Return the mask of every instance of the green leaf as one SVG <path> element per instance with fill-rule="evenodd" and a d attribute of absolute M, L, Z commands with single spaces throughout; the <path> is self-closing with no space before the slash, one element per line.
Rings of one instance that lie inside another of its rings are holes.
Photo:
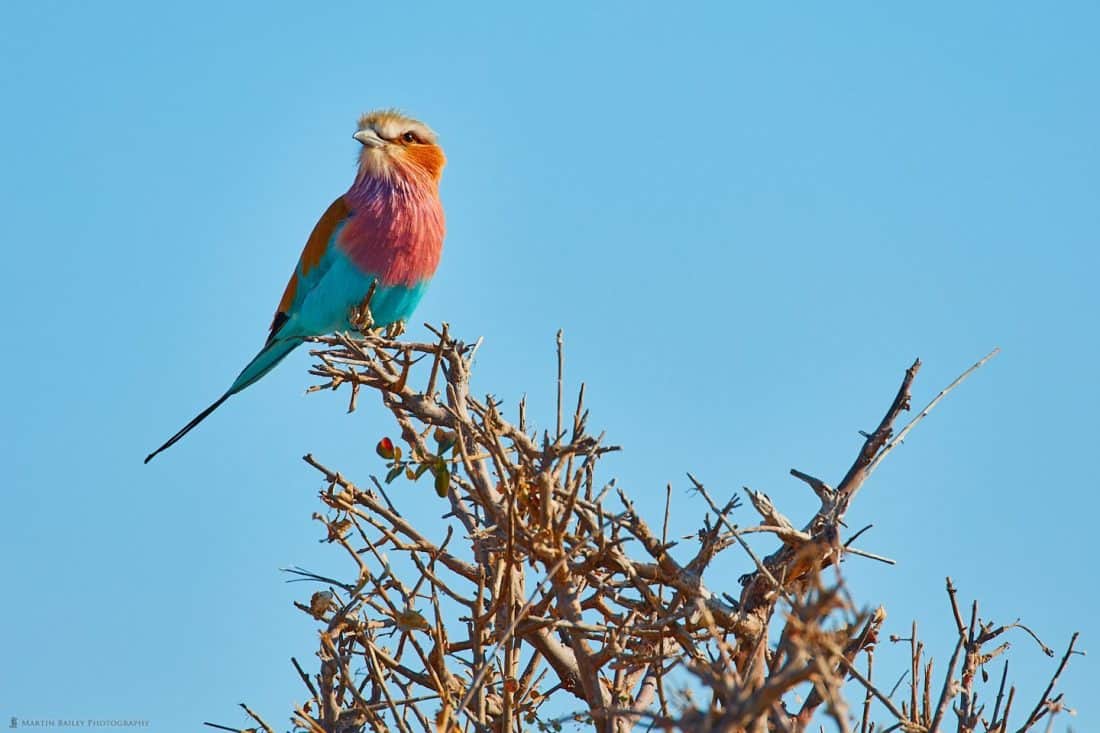
<path fill-rule="evenodd" d="M 446 471 L 436 471 L 435 476 L 434 485 L 436 492 L 439 497 L 445 497 L 449 488 L 450 480 L 450 474 Z"/>
<path fill-rule="evenodd" d="M 403 466 L 397 465 L 390 470 L 387 474 L 385 480 L 387 484 L 392 482 L 403 470 Z"/>
<path fill-rule="evenodd" d="M 441 428 L 437 428 L 434 432 L 433 436 L 437 444 L 437 453 L 441 456 L 451 449 L 454 445 L 456 441 L 455 433 L 445 430 Z"/>

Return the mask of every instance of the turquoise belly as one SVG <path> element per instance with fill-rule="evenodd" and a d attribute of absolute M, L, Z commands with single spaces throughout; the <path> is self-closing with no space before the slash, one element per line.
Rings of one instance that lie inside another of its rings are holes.
<path fill-rule="evenodd" d="M 352 308 L 361 304 L 376 277 L 358 270 L 337 247 L 330 245 L 321 262 L 300 281 L 298 294 L 291 308 L 286 329 L 281 330 L 281 335 L 312 336 L 347 330 L 356 330 L 348 319 Z M 377 285 L 370 304 L 371 311 L 376 325 L 382 327 L 400 321 L 408 321 L 427 287 L 426 281 L 410 287 L 399 285 Z"/>

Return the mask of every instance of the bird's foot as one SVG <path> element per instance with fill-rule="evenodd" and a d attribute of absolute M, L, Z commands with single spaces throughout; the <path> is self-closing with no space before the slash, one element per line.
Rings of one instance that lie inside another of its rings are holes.
<path fill-rule="evenodd" d="M 406 328 L 405 322 L 399 320 L 388 325 L 385 330 L 385 337 L 388 339 L 395 339 L 405 332 Z"/>
<path fill-rule="evenodd" d="M 362 335 L 366 336 L 370 335 L 375 326 L 374 319 L 369 306 L 369 297 L 360 304 L 352 307 L 349 313 L 349 321 Z"/>

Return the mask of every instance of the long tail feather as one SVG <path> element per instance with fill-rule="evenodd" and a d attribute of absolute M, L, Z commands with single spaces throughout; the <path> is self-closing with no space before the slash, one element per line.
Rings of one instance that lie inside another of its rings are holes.
<path fill-rule="evenodd" d="M 151 453 L 143 460 L 146 465 L 158 454 L 170 447 L 181 439 L 226 401 L 233 393 L 227 392 L 216 401 L 204 410 L 180 430 L 161 446 Z"/>
<path fill-rule="evenodd" d="M 304 341 L 300 338 L 287 338 L 281 339 L 277 338 L 269 341 L 259 353 L 245 366 L 228 391 L 229 394 L 234 394 L 250 386 L 264 376 L 292 351 Z"/>
<path fill-rule="evenodd" d="M 175 444 L 210 415 L 231 396 L 253 384 L 265 375 L 302 342 L 301 338 L 271 340 L 250 362 L 238 376 L 227 392 L 193 419 L 161 446 L 147 456 L 144 460 L 145 464 L 149 463 L 155 456 Z"/>

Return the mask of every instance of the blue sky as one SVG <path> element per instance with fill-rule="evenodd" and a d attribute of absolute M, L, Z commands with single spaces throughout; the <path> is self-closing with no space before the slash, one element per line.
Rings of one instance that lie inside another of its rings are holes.
<path fill-rule="evenodd" d="M 282 727 L 301 690 L 287 658 L 309 659 L 315 639 L 310 622 L 289 604 L 310 589 L 284 583 L 281 566 L 343 569 L 310 520 L 319 478 L 299 459 L 306 451 L 362 481 L 381 466 L 368 447 L 392 427 L 374 404 L 346 417 L 342 395 L 304 395 L 309 361 L 304 349 L 148 467 L 140 459 L 225 388 L 259 346 L 287 276 L 315 219 L 353 176 L 355 117 L 369 108 L 400 106 L 434 126 L 450 156 L 442 190 L 450 227 L 442 266 L 417 315 L 472 339 L 484 335 L 475 386 L 512 402 L 527 392 L 536 418 L 553 411 L 553 332 L 565 328 L 569 385 L 587 381 L 594 424 L 627 449 L 605 465 L 656 521 L 667 481 L 676 487 L 674 532 L 691 533 L 704 509 L 685 489 L 689 469 L 720 495 L 747 485 L 765 492 L 799 524 L 813 509 L 813 496 L 786 473 L 792 467 L 838 481 L 916 355 L 925 361 L 914 396 L 921 404 L 994 345 L 1004 352 L 949 398 L 877 472 L 848 517 L 853 528 L 874 522 L 862 546 L 898 560 L 896 568 L 855 560 L 844 566 L 855 597 L 869 605 L 887 602 L 891 634 L 918 618 L 942 670 L 952 642 L 942 578 L 951 573 L 965 598 L 980 597 L 984 618 L 1023 620 L 1055 648 L 1079 628 L 1088 650 L 1100 633 L 1095 558 L 1098 308 L 1100 10 L 1092 3 L 852 3 L 841 6 L 505 4 L 100 3 L 24 2 L 0 8 L 0 199 L 7 280 L 0 304 L 13 323 L 0 369 L 8 391 L 3 415 L 5 599 L 0 606 L 0 716 L 149 718 L 156 730 L 192 730 L 203 720 L 244 723 L 234 705 L 243 699 Z M 1099 728 L 1090 657 L 1075 659 L 1063 685 L 1082 731 Z M 1054 665 L 1017 635 L 1014 668 L 1029 708 Z M 401 497 L 411 518 L 432 523 L 443 509 L 414 495 Z M 750 563 L 732 552 L 710 581 L 731 586 Z M 901 669 L 903 652 L 885 647 L 876 664 Z"/>

